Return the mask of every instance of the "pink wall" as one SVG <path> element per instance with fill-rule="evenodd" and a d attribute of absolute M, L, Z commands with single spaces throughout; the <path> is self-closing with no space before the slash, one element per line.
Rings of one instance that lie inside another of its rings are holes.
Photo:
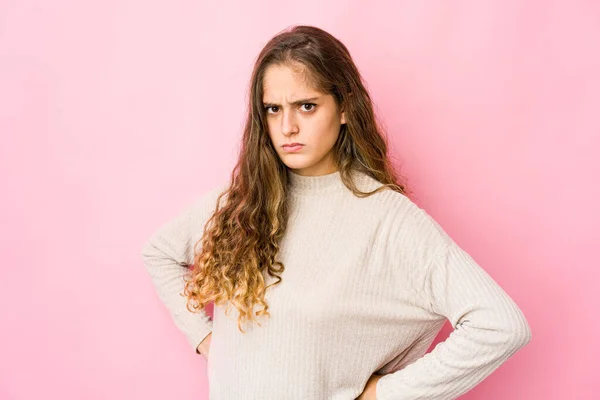
<path fill-rule="evenodd" d="M 0 399 L 203 399 L 207 393 L 204 359 L 192 353 L 158 299 L 140 260 L 141 244 L 157 226 L 229 173 L 235 161 L 248 79 L 254 57 L 269 37 L 290 24 L 307 23 L 326 28 L 347 44 L 363 74 L 387 126 L 395 155 L 422 205 L 497 280 L 522 308 L 532 327 L 533 341 L 463 398 L 468 399 L 588 399 L 599 397 L 598 364 L 600 327 L 598 322 L 600 194 L 598 183 L 600 135 L 600 6 L 594 1 L 379 2 L 368 7 L 362 1 L 238 2 L 232 5 L 193 1 L 56 1 L 5 0 L 0 3 L 0 174 L 3 193 L 0 214 L 3 275 L 0 284 Z"/>

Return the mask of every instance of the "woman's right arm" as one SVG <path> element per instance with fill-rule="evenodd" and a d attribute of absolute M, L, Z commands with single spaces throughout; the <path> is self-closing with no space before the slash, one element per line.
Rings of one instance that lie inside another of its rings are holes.
<path fill-rule="evenodd" d="M 194 259 L 194 245 L 202 236 L 204 225 L 214 211 L 218 195 L 225 189 L 225 185 L 220 185 L 210 190 L 177 216 L 165 223 L 149 237 L 143 246 L 141 252 L 143 263 L 151 277 L 153 284 L 160 299 L 168 310 L 176 326 L 185 336 L 190 344 L 197 354 L 208 355 L 208 347 L 212 330 L 212 321 L 209 316 L 204 310 L 194 313 L 186 309 L 187 299 L 183 294 L 184 283 L 183 279 Z"/>

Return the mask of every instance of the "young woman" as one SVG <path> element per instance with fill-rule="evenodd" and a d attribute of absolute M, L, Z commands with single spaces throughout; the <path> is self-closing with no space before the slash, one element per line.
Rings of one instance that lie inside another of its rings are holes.
<path fill-rule="evenodd" d="M 386 141 L 374 115 L 371 99 L 345 45 L 322 29 L 298 25 L 273 37 L 260 53 L 251 77 L 249 108 L 238 162 L 229 181 L 210 190 L 193 205 L 157 230 L 143 246 L 143 259 L 160 297 L 195 350 L 207 358 L 210 400 L 262 399 L 334 399 L 453 399 L 471 389 L 531 340 L 531 332 L 524 315 L 502 288 L 422 209 L 409 199 L 407 190 L 395 174 L 388 159 Z M 425 354 L 446 320 L 455 328 L 448 338 Z M 204 310 L 205 304 L 214 301 L 213 320 Z"/>

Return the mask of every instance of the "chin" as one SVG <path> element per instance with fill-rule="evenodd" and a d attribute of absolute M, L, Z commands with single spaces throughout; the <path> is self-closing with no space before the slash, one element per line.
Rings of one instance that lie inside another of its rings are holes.
<path fill-rule="evenodd" d="M 300 170 L 308 168 L 309 168 L 316 163 L 310 162 L 305 161 L 307 160 L 301 160 L 297 159 L 293 160 L 283 158 L 282 162 L 289 168 L 295 170 Z"/>

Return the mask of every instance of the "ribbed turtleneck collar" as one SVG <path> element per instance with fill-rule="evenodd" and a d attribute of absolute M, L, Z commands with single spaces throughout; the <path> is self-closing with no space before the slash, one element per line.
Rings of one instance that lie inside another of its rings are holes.
<path fill-rule="evenodd" d="M 338 189 L 346 188 L 342 181 L 340 172 L 339 170 L 329 174 L 314 176 L 306 176 L 298 174 L 289 169 L 288 170 L 289 186 L 292 191 L 296 193 L 320 193 Z M 352 174 L 354 179 L 359 179 L 365 175 L 353 169 Z"/>
<path fill-rule="evenodd" d="M 290 189 L 295 192 L 300 193 L 321 192 L 330 190 L 336 188 L 340 188 L 344 185 L 341 180 L 341 176 L 339 170 L 329 174 L 314 176 L 306 176 L 298 174 L 289 169 L 288 168 L 288 173 Z"/>

